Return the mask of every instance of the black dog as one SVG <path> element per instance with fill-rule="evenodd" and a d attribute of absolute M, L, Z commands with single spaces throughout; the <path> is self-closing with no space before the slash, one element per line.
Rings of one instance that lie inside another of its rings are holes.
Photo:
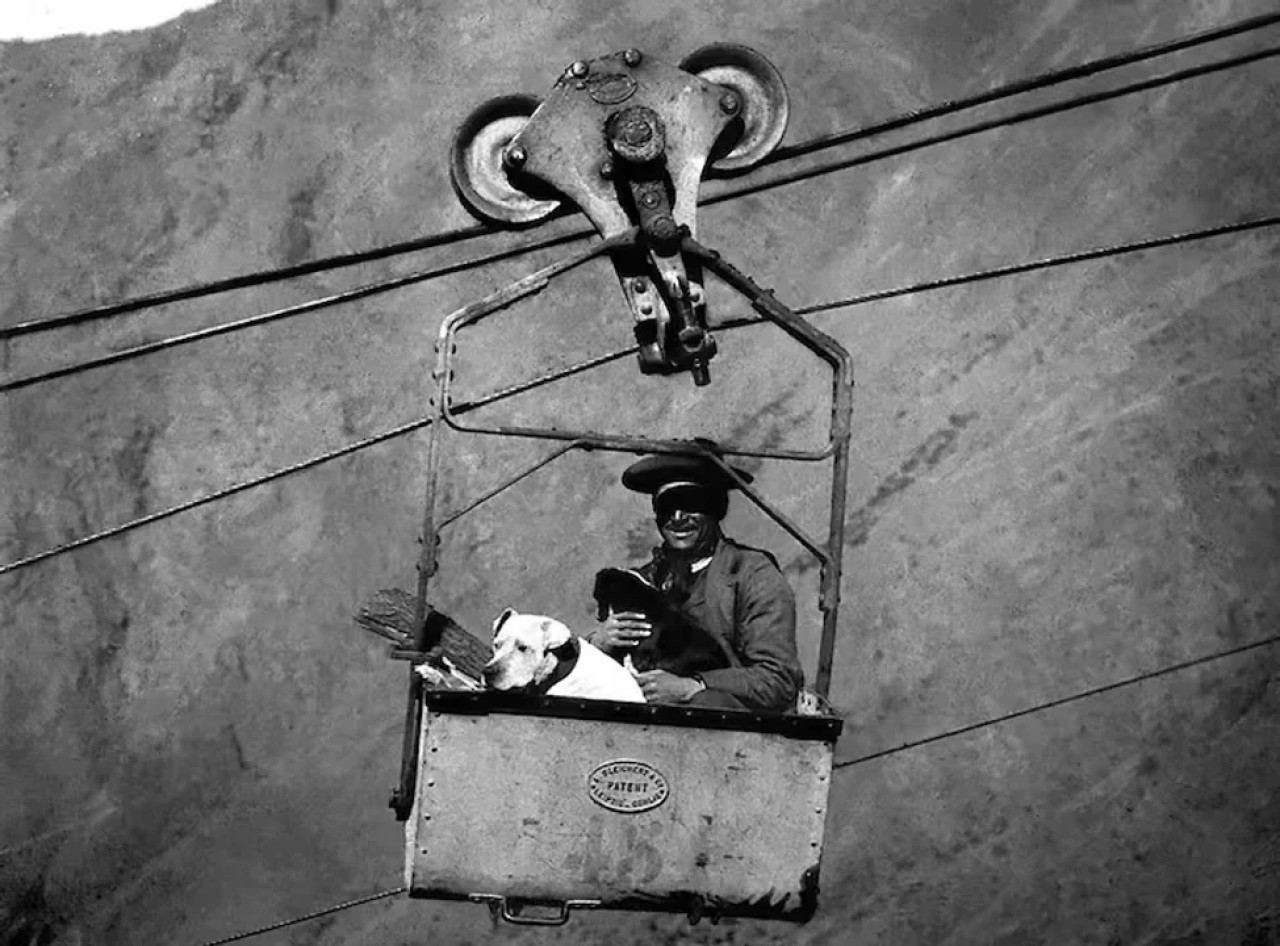
<path fill-rule="evenodd" d="M 604 620 L 611 613 L 631 612 L 643 614 L 653 626 L 652 633 L 629 652 L 635 669 L 640 672 L 656 669 L 687 677 L 698 673 L 731 666 L 731 660 L 723 645 L 711 634 L 666 600 L 661 591 L 639 573 L 628 569 L 606 568 L 597 572 L 594 588 L 599 620 Z"/>

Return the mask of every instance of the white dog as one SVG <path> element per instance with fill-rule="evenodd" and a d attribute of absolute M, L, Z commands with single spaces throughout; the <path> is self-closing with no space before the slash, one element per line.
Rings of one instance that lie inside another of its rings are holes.
<path fill-rule="evenodd" d="M 507 607 L 494 622 L 493 656 L 483 669 L 483 679 L 487 688 L 499 690 L 522 689 L 540 695 L 635 702 L 646 702 L 640 686 L 624 667 L 587 641 L 574 636 L 562 622 L 544 616 L 519 613 Z"/>

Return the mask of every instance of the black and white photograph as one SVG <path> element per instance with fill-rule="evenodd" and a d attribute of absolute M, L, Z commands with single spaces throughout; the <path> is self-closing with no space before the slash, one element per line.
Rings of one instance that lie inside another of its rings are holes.
<path fill-rule="evenodd" d="M 1280 8 L 1271 0 L 526 0 L 7 0 L 0 12 L 0 946 L 1280 946 Z"/>

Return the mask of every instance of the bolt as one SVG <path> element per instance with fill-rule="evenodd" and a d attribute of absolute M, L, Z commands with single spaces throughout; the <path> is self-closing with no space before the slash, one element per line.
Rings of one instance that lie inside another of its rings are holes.
<path fill-rule="evenodd" d="M 719 106 L 724 114 L 733 115 L 739 111 L 741 104 L 739 98 L 736 92 L 731 90 L 726 92 L 720 97 Z"/>
<path fill-rule="evenodd" d="M 633 291 L 639 295 L 648 291 L 648 284 L 646 279 L 642 278 L 635 278 L 632 283 Z"/>
<path fill-rule="evenodd" d="M 642 55 L 639 50 L 632 48 L 624 51 L 623 56 L 624 61 L 628 66 L 633 67 L 639 65 L 642 60 Z"/>
<path fill-rule="evenodd" d="M 639 310 L 642 316 L 649 316 L 653 314 L 653 306 L 648 303 L 643 303 Z"/>
<path fill-rule="evenodd" d="M 589 65 L 584 61 L 579 60 L 572 63 L 569 69 L 570 74 L 575 78 L 582 78 L 588 75 L 589 71 Z"/>
<path fill-rule="evenodd" d="M 651 209 L 655 208 L 660 204 L 660 199 L 658 195 L 652 191 L 647 191 L 641 196 L 640 203 L 645 207 Z"/>
<path fill-rule="evenodd" d="M 612 179 L 614 172 L 614 167 L 612 161 L 607 159 L 600 164 L 599 173 L 602 178 L 606 180 Z"/>
<path fill-rule="evenodd" d="M 654 131 L 652 127 L 646 120 L 633 120 L 624 124 L 619 130 L 618 137 L 628 145 L 637 146 L 642 145 L 652 139 Z"/>
<path fill-rule="evenodd" d="M 504 162 L 508 167 L 517 168 L 522 166 L 527 160 L 528 155 L 526 149 L 520 145 L 516 145 L 507 149 L 504 153 Z"/>

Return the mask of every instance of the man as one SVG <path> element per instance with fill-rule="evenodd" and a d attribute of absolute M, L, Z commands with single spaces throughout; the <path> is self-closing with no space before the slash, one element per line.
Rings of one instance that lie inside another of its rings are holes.
<path fill-rule="evenodd" d="M 796 648 L 794 594 L 771 554 L 736 543 L 721 533 L 721 521 L 727 512 L 729 491 L 737 485 L 719 466 L 704 456 L 659 455 L 643 458 L 623 472 L 622 485 L 650 496 L 662 544 L 641 571 L 685 614 L 725 644 L 733 666 L 683 678 L 660 669 L 639 674 L 640 685 L 649 702 L 679 702 L 697 706 L 769 712 L 789 710 L 804 679 Z M 592 643 L 619 659 L 651 633 L 652 626 L 641 613 L 610 614 L 590 636 Z M 735 469 L 745 483 L 752 477 Z"/>

